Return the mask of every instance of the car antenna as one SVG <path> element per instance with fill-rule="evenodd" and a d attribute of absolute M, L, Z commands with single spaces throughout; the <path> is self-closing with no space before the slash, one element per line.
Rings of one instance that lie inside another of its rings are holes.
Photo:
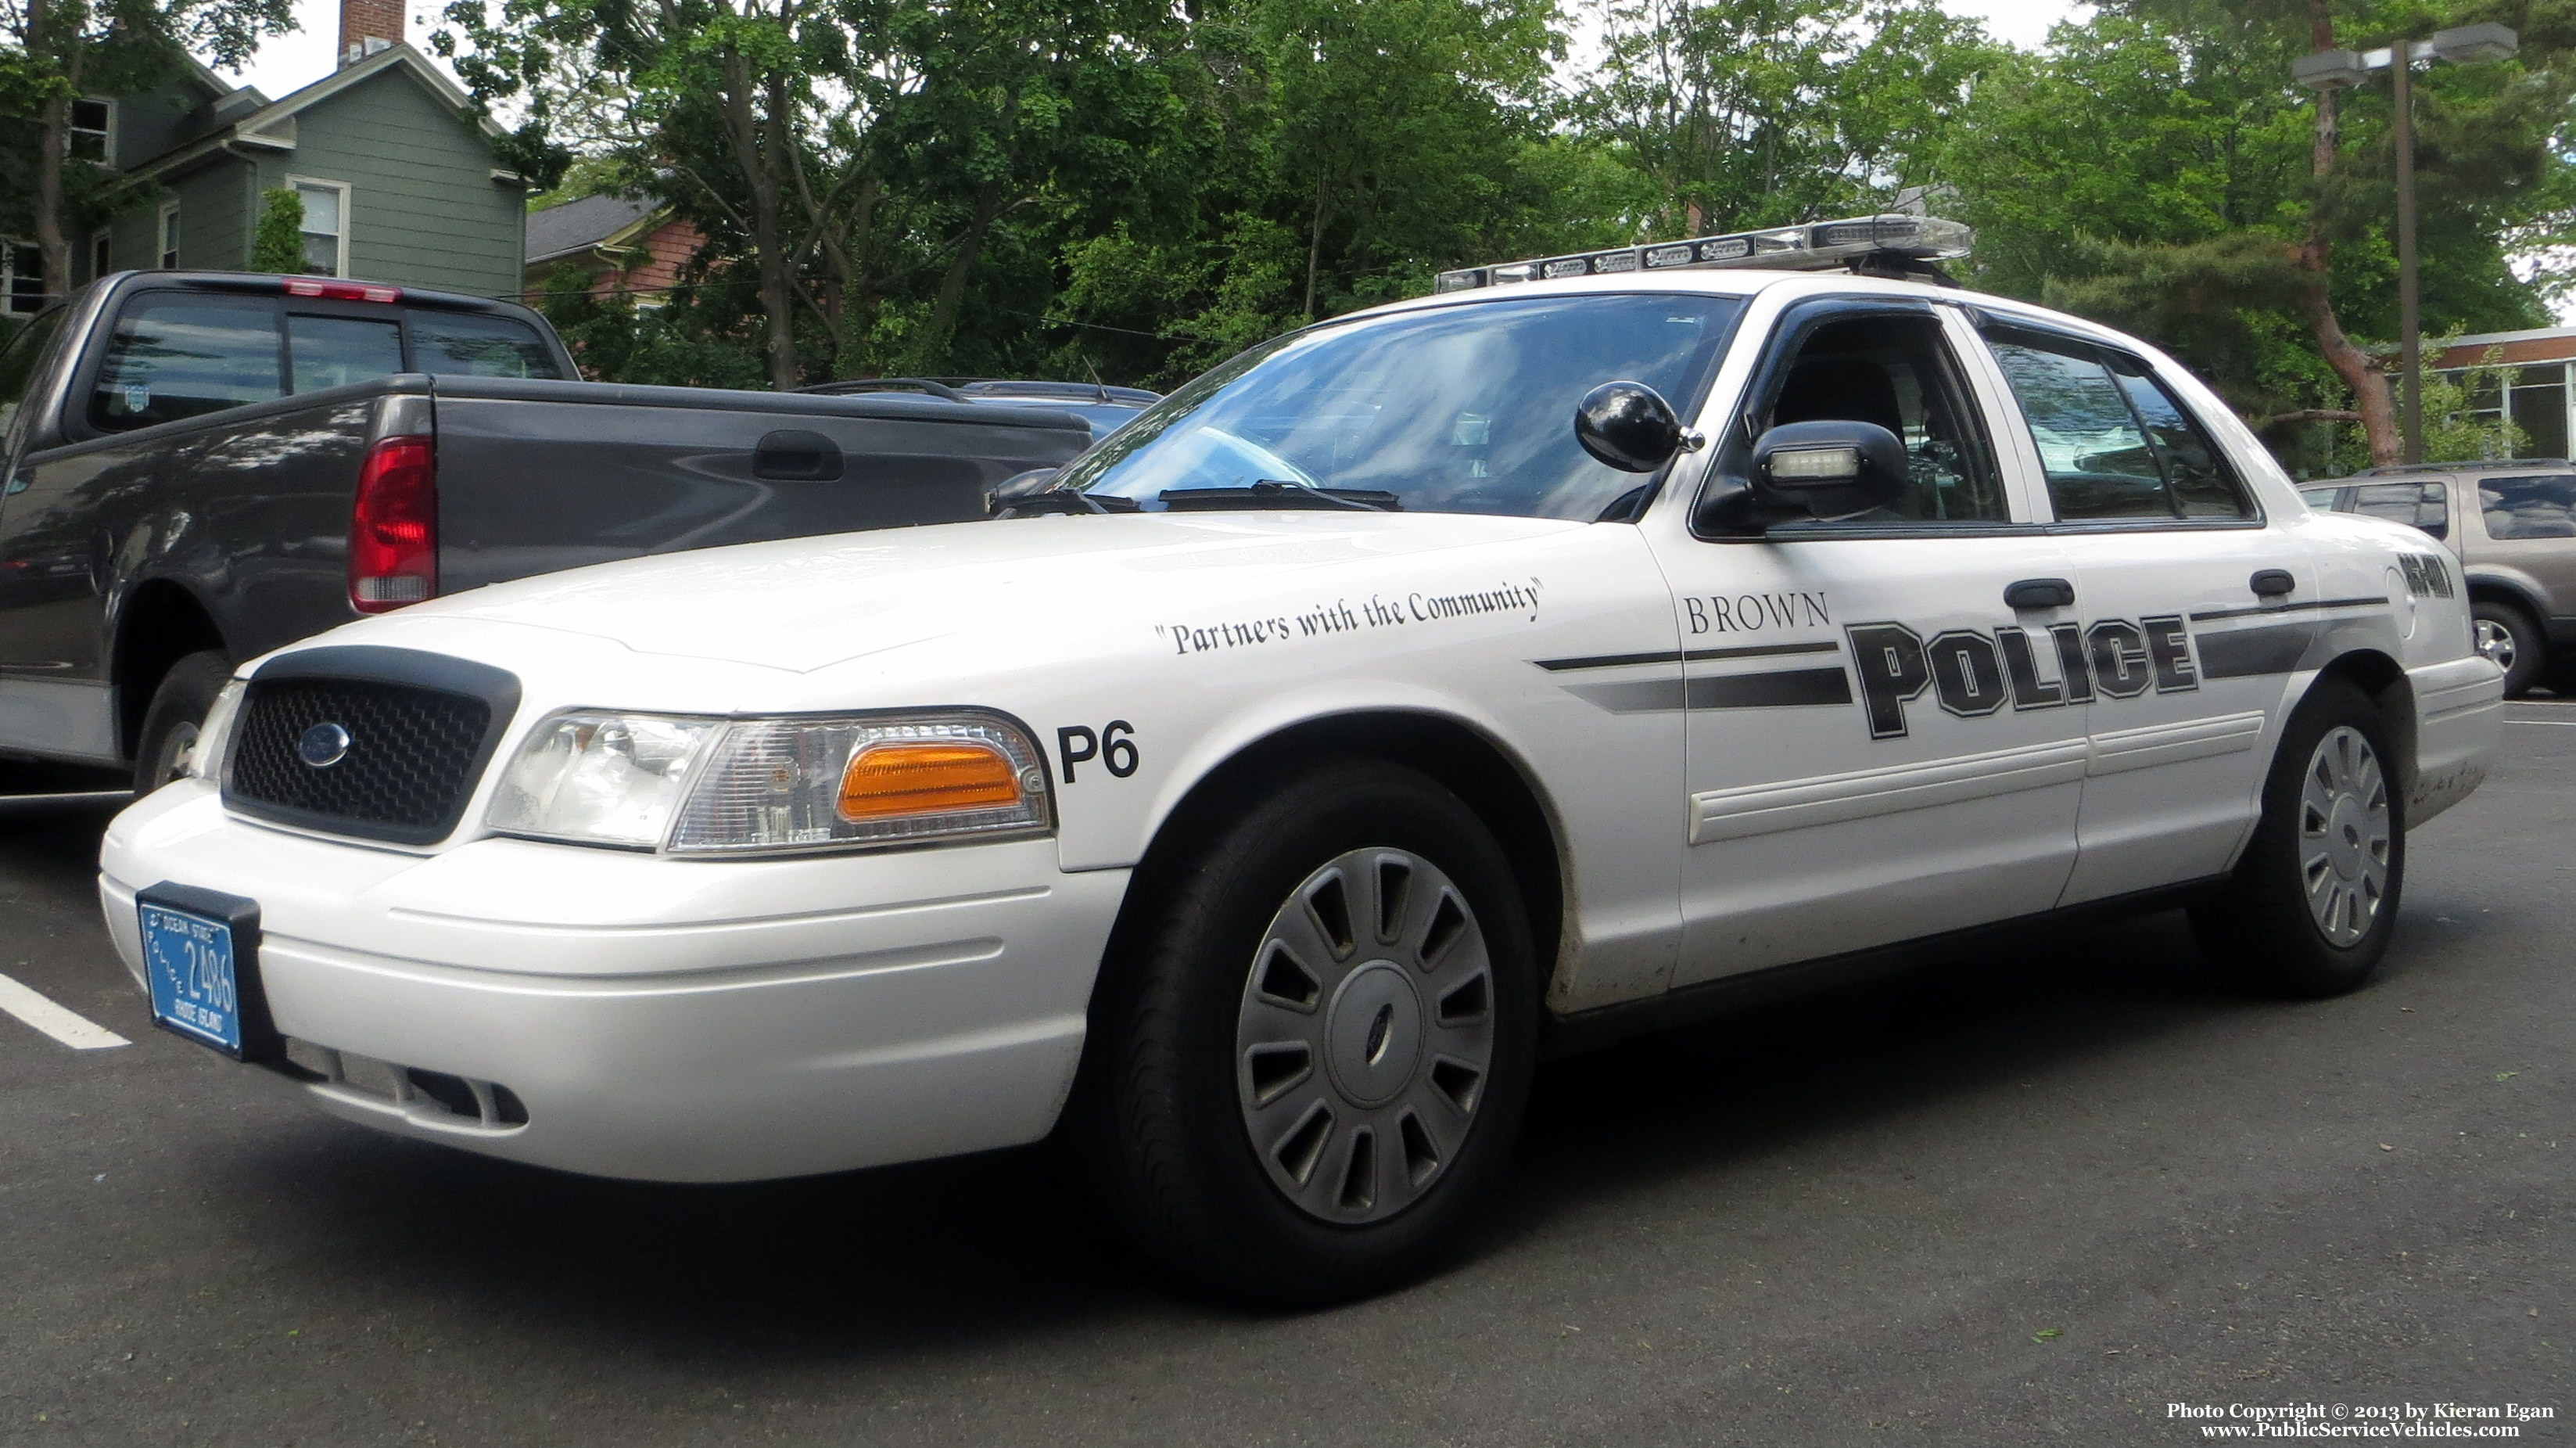
<path fill-rule="evenodd" d="M 1099 377 L 1096 368 L 1086 354 L 1078 354 L 1085 363 L 1086 370 L 1090 373 L 1098 394 L 1098 402 L 1107 403 L 1112 400 L 1106 390 L 1105 386 Z"/>

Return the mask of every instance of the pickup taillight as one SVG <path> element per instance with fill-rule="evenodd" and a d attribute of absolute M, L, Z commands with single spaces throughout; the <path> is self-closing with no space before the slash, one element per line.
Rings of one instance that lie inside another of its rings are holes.
<path fill-rule="evenodd" d="M 360 613 L 381 613 L 432 597 L 437 589 L 437 499 L 434 440 L 424 436 L 394 436 L 375 442 L 361 467 L 348 542 L 349 600 Z"/>

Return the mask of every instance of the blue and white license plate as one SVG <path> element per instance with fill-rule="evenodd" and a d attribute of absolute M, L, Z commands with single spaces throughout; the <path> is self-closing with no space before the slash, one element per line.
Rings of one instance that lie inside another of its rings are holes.
<path fill-rule="evenodd" d="M 144 956 L 154 1018 L 161 1026 L 237 1057 L 244 1055 L 243 992 L 232 925 L 149 902 L 138 905 Z"/>

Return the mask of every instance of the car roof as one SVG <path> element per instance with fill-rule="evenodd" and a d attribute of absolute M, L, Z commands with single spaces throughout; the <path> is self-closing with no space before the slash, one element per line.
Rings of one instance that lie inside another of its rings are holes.
<path fill-rule="evenodd" d="M 1482 287 L 1401 300 L 1333 319 L 1323 326 L 1359 318 L 1528 297 L 1654 293 L 1738 297 L 1746 300 L 1778 294 L 1789 300 L 1802 295 L 1880 295 L 1965 306 L 1993 317 L 2025 321 L 2132 351 L 2154 349 L 2142 340 L 2092 321 L 2009 298 L 1936 283 L 1865 276 L 1839 271 L 1775 271 L 1751 268 L 1679 268 L 1667 271 L 1543 280 Z"/>

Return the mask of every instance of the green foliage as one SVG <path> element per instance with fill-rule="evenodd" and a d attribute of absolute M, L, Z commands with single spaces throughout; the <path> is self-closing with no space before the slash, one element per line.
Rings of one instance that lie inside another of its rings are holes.
<path fill-rule="evenodd" d="M 666 381 L 790 382 L 887 372 L 1090 377 L 1168 387 L 1279 331 L 1422 290 L 1448 266 L 1925 202 L 1980 229 L 1969 282 L 2100 318 L 2174 350 L 2306 469 L 2334 467 L 2356 430 L 2305 420 L 2356 405 L 2322 350 L 2312 306 L 2320 273 L 2331 314 L 2363 345 L 2385 346 L 2396 331 L 2386 82 L 2341 97 L 2342 136 L 2325 175 L 2313 174 L 2315 97 L 2287 81 L 2290 62 L 2311 47 L 2311 0 L 2103 0 L 2029 52 L 2002 46 L 1934 0 L 1585 0 L 1594 64 L 1567 70 L 1569 19 L 1554 0 L 721 0 L 455 0 L 440 40 L 481 98 L 525 121 L 513 144 L 562 175 L 551 201 L 614 190 L 660 195 L 708 238 L 683 287 L 654 309 L 571 282 L 545 302 L 599 375 Z M 2576 258 L 2575 0 L 2326 0 L 2343 45 L 2496 17 L 2522 30 L 2523 56 L 2503 66 L 2429 66 L 2418 75 L 2427 331 L 2502 329 L 2544 323 L 2553 289 L 2576 289 L 2576 267 L 2518 279 L 2507 259 L 2557 246 Z M 2492 448 L 2493 429 L 2444 421 L 2436 448 Z M 2457 410 L 2428 389 L 2428 417 Z"/>
<path fill-rule="evenodd" d="M 278 187 L 261 192 L 261 211 L 256 225 L 251 266 L 256 271 L 279 273 L 299 273 L 305 270 L 302 229 L 306 211 L 299 195 L 292 187 Z"/>

